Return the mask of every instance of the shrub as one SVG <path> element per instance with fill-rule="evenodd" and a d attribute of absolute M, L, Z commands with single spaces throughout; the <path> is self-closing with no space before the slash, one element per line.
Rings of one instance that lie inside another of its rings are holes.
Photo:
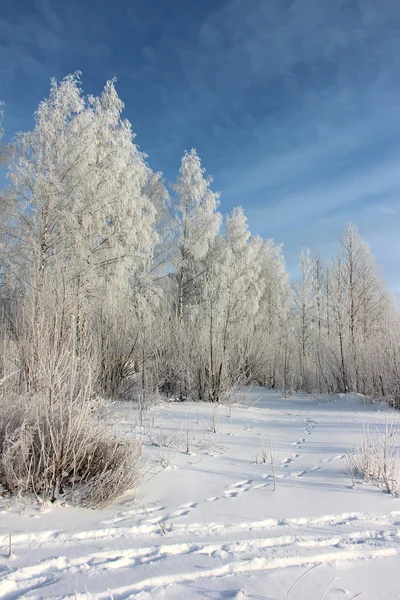
<path fill-rule="evenodd" d="M 34 494 L 40 502 L 54 501 L 60 498 L 75 498 L 79 503 L 94 507 L 104 506 L 128 490 L 136 487 L 139 483 L 141 447 L 135 439 L 122 438 L 115 430 L 109 428 L 96 407 L 87 403 L 57 401 L 50 405 L 39 397 L 28 397 L 18 397 L 0 407 L 0 446 L 1 450 L 0 471 L 0 482 L 8 492 L 19 494 Z"/>
<path fill-rule="evenodd" d="M 67 346 L 57 355 L 51 357 L 51 345 L 43 348 L 36 372 L 35 385 L 25 392 L 1 389 L 0 398 L 0 483 L 7 492 L 22 495 L 33 495 L 42 503 L 59 499 L 73 499 L 81 504 L 94 507 L 103 507 L 128 490 L 135 488 L 139 484 L 141 448 L 139 441 L 119 435 L 109 422 L 103 401 L 94 395 L 91 374 L 92 370 L 88 355 L 79 359 Z"/>
<path fill-rule="evenodd" d="M 348 446 L 345 462 L 347 471 L 352 478 L 354 486 L 355 476 L 362 476 L 363 478 L 372 482 L 379 487 L 384 488 L 389 494 L 396 494 L 400 490 L 399 479 L 399 469 L 400 463 L 397 442 L 397 430 L 393 424 L 385 422 L 385 428 L 382 432 L 377 430 L 371 435 L 369 428 L 364 426 L 362 444 L 354 446 Z"/>

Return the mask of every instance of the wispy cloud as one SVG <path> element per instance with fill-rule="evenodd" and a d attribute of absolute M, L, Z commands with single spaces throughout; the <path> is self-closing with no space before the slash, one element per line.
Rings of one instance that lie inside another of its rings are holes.
<path fill-rule="evenodd" d="M 249 6 L 238 0 L 234 0 L 209 16 L 200 29 L 199 40 L 201 51 L 188 52 L 184 65 L 191 80 L 204 80 L 207 68 L 212 69 L 215 95 L 230 115 L 234 115 L 232 99 L 240 106 L 237 117 L 227 128 L 229 141 L 228 158 L 217 172 L 217 182 L 222 190 L 224 207 L 240 202 L 244 205 L 254 230 L 284 240 L 291 264 L 302 245 L 307 244 L 330 252 L 346 221 L 351 220 L 359 223 L 363 233 L 378 252 L 378 261 L 387 264 L 382 243 L 377 244 L 378 231 L 386 228 L 388 245 L 385 250 L 400 258 L 400 242 L 392 233 L 400 224 L 396 207 L 400 191 L 400 123 L 398 70 L 400 66 L 400 15 L 395 2 L 384 2 L 382 6 L 372 1 L 326 3 L 318 0 L 296 0 L 292 2 L 254 2 Z M 215 100 L 208 105 L 210 122 L 221 107 Z M 385 271 L 392 283 L 398 279 L 392 266 Z M 215 138 L 226 135 L 222 128 Z"/>

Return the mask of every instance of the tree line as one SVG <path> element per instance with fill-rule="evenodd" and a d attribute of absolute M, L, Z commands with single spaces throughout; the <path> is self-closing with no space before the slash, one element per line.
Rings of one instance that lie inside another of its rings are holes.
<path fill-rule="evenodd" d="M 96 389 L 111 397 L 123 392 L 133 378 L 135 391 L 145 403 L 155 392 L 219 403 L 239 385 L 252 381 L 284 391 L 300 390 L 331 393 L 353 391 L 398 401 L 398 313 L 369 248 L 354 225 L 347 225 L 334 260 L 326 262 L 305 248 L 300 255 L 300 279 L 291 283 L 286 272 L 281 244 L 251 235 L 243 210 L 239 207 L 224 217 L 218 210 L 219 194 L 212 190 L 212 177 L 207 177 L 195 150 L 184 153 L 175 185 L 166 186 L 160 173 L 154 173 L 135 143 L 130 123 L 121 116 L 123 105 L 116 92 L 114 80 L 107 83 L 100 97 L 83 96 L 78 73 L 59 82 L 52 81 L 49 97 L 38 105 L 33 131 L 21 133 L 5 149 L 9 182 L 2 192 L 1 295 L 4 336 L 17 352 L 18 386 L 25 391 L 41 387 L 40 360 L 51 352 L 53 361 L 67 349 L 78 361 L 89 360 Z M 3 353 L 0 372 L 7 374 L 8 356 Z"/>

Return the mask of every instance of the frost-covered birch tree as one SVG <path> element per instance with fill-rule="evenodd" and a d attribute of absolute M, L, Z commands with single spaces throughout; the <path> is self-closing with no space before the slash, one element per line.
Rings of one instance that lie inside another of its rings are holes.
<path fill-rule="evenodd" d="M 257 312 L 262 291 L 261 270 L 261 259 L 262 242 L 261 238 L 251 236 L 247 224 L 247 220 L 241 208 L 237 208 L 226 218 L 224 235 L 219 239 L 218 260 L 212 274 L 212 280 L 208 283 L 209 294 L 206 300 L 207 312 L 207 319 L 209 323 L 209 397 L 214 402 L 219 402 L 222 394 L 242 379 L 249 378 L 249 341 L 253 327 L 253 320 Z"/>
<path fill-rule="evenodd" d="M 290 318 L 291 298 L 291 293 L 288 283 L 288 277 L 286 271 L 282 244 L 276 244 L 271 240 L 267 240 L 263 245 L 260 258 L 261 262 L 261 278 L 262 294 L 260 300 L 259 309 L 255 318 L 254 329 L 252 336 L 252 371 L 257 381 L 262 384 L 275 389 L 281 368 L 280 358 L 286 326 Z"/>
<path fill-rule="evenodd" d="M 184 154 L 176 184 L 174 186 L 174 194 L 171 204 L 173 239 L 173 248 L 171 253 L 175 268 L 177 280 L 177 314 L 181 322 L 184 315 L 185 305 L 190 288 L 189 287 L 204 271 L 202 260 L 206 255 L 214 241 L 221 225 L 221 215 L 217 211 L 219 200 L 219 194 L 211 190 L 212 177 L 206 177 L 196 150 L 192 149 Z"/>

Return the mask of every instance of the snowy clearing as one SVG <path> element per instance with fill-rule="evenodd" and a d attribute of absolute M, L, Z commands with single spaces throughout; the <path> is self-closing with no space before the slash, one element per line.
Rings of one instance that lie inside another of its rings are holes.
<path fill-rule="evenodd" d="M 169 600 L 248 598 L 260 600 L 334 600 L 400 598 L 400 500 L 369 484 L 357 481 L 355 490 L 345 470 L 346 439 L 353 443 L 361 439 L 363 424 L 383 428 L 387 419 L 400 427 L 400 414 L 380 404 L 366 404 L 356 395 L 325 397 L 298 396 L 288 399 L 256 387 L 243 394 L 240 405 L 229 407 L 198 403 L 172 403 L 151 409 L 142 427 L 137 427 L 137 415 L 130 405 L 117 404 L 113 409 L 114 418 L 125 434 L 137 433 L 143 438 L 146 474 L 135 499 L 126 495 L 115 505 L 100 511 L 54 505 L 42 512 L 38 507 L 2 499 L 0 509 L 0 598 L 53 598 Z M 269 456 L 269 435 L 275 455 L 276 491 L 273 487 L 272 466 L 259 460 Z M 10 529 L 12 533 L 13 555 L 8 557 Z"/>

